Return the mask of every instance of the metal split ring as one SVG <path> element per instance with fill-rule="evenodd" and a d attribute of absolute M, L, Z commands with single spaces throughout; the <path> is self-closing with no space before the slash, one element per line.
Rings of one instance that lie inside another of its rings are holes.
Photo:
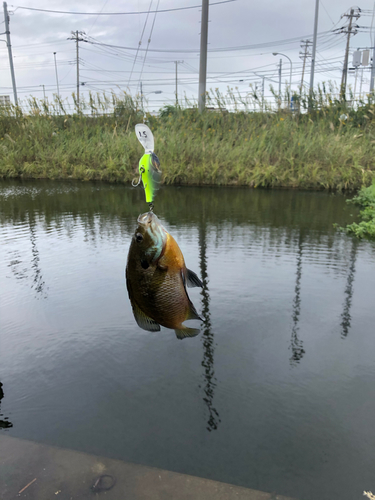
<path fill-rule="evenodd" d="M 116 483 L 116 479 L 114 476 L 107 474 L 103 474 L 96 479 L 92 486 L 92 490 L 96 492 L 105 491 L 107 491 L 113 488 Z"/>

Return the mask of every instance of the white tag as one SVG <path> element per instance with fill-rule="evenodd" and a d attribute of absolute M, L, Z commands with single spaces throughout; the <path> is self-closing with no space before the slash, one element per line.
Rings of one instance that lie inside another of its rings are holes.
<path fill-rule="evenodd" d="M 154 150 L 154 138 L 152 133 L 148 126 L 144 124 L 139 124 L 135 125 L 135 132 L 138 139 L 144 148 L 146 153 L 152 153 Z"/>

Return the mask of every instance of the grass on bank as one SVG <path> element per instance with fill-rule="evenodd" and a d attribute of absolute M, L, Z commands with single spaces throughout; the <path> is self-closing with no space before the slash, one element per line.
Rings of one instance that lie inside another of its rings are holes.
<path fill-rule="evenodd" d="M 371 186 L 363 187 L 354 198 L 347 201 L 360 206 L 363 208 L 360 212 L 361 222 L 348 225 L 344 228 L 340 228 L 346 232 L 360 238 L 375 238 L 375 182 Z"/>
<path fill-rule="evenodd" d="M 257 187 L 291 187 L 319 189 L 357 189 L 372 182 L 375 172 L 375 104 L 372 99 L 362 102 L 357 110 L 352 110 L 347 102 L 333 99 L 330 90 L 322 86 L 310 101 L 307 95 L 294 95 L 294 103 L 304 112 L 273 111 L 266 108 L 259 113 L 260 98 L 252 89 L 245 100 L 230 89 L 225 96 L 213 90 L 207 97 L 207 105 L 216 109 L 199 114 L 197 109 L 186 102 L 184 107 L 169 106 L 163 109 L 157 117 L 146 114 L 146 122 L 153 131 L 155 138 L 155 151 L 160 159 L 165 183 L 200 185 L 239 185 Z M 52 103 L 30 99 L 28 113 L 17 107 L 0 107 L 0 177 L 102 180 L 113 182 L 128 182 L 137 176 L 139 160 L 143 151 L 134 133 L 134 126 L 143 120 L 139 102 L 125 93 L 120 97 L 113 95 L 90 95 L 88 101 L 81 103 L 80 112 L 69 113 L 64 102 L 56 98 Z"/>

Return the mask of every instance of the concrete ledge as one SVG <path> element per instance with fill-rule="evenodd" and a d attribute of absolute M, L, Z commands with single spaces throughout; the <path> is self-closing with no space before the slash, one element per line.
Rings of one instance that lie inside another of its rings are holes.
<path fill-rule="evenodd" d="M 149 467 L 91 455 L 66 449 L 57 448 L 3 435 L 0 435 L 0 500 L 12 500 L 19 498 L 34 500 L 80 500 L 98 498 L 109 500 L 253 500 L 289 500 L 281 496 L 219 482 Z"/>

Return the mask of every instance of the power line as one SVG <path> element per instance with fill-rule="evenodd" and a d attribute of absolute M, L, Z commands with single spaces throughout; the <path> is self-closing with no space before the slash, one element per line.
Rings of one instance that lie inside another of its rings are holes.
<path fill-rule="evenodd" d="M 147 23 L 151 8 L 153 1 L 154 0 L 151 0 L 150 6 L 147 15 L 144 25 L 140 40 L 138 46 L 133 63 L 132 69 L 130 74 L 129 79 L 128 86 L 129 84 L 132 76 L 135 63 L 137 59 L 138 53 L 139 52 L 143 37 L 144 33 Z"/>
<path fill-rule="evenodd" d="M 140 84 L 147 55 L 147 54 L 151 40 L 152 35 L 155 23 L 160 0 L 158 0 L 157 6 L 152 25 L 150 33 L 148 40 L 146 51 L 144 57 L 142 66 L 139 78 L 138 85 Z"/>
<path fill-rule="evenodd" d="M 208 49 L 208 52 L 223 52 L 230 51 L 249 50 L 259 48 L 268 47 L 272 47 L 276 45 L 282 45 L 296 42 L 300 42 L 301 37 L 294 37 L 294 38 L 269 42 L 262 43 L 258 44 L 238 46 L 217 48 L 215 49 Z M 153 52 L 174 53 L 198 53 L 200 49 L 149 49 L 149 51 Z M 146 51 L 146 49 L 142 49 L 133 47 L 122 46 L 110 44 L 99 42 L 94 42 L 90 41 L 92 44 L 101 46 L 127 50 Z M 330 33 L 332 31 L 327 31 L 317 34 L 320 36 Z M 304 38 L 310 38 L 313 35 L 309 35 Z"/>
<path fill-rule="evenodd" d="M 28 7 L 22 6 L 16 6 L 12 5 L 13 8 L 18 9 L 28 10 L 41 12 L 45 12 L 57 14 L 80 15 L 94 15 L 98 16 L 129 15 L 134 15 L 156 13 L 158 12 L 161 13 L 179 11 L 201 8 L 201 5 L 190 6 L 152 11 L 125 12 L 110 12 L 106 13 L 100 12 L 81 12 L 65 11 L 61 11 L 45 9 Z M 210 6 L 218 5 L 222 4 L 231 3 L 238 0 L 221 0 L 223 1 L 215 2 L 211 3 Z"/>

